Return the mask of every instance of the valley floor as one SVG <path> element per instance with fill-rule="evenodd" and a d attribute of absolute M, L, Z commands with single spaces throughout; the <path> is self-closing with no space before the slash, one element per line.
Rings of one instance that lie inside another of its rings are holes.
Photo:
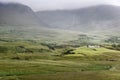
<path fill-rule="evenodd" d="M 53 44 L 49 44 L 38 42 L 33 41 L 29 40 L 25 41 L 17 41 L 1 40 L 0 45 L 0 80 L 120 80 L 120 51 L 114 48 L 110 49 L 108 49 L 112 47 L 107 46 L 107 48 L 103 47 L 97 48 L 89 48 L 85 46 L 79 47 L 81 46 L 70 46 Z"/>
<path fill-rule="evenodd" d="M 82 61 L 77 59 L 72 58 L 71 61 L 69 58 L 67 61 L 67 56 L 65 61 L 65 58 L 53 59 L 45 59 L 27 60 L 19 60 L 1 59 L 0 62 L 0 80 L 120 80 L 120 61 L 103 61 L 85 60 Z"/>

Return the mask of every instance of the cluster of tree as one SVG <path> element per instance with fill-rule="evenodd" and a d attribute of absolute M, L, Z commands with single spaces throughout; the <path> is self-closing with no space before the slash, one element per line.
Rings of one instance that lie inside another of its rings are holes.
<path fill-rule="evenodd" d="M 69 42 L 72 44 L 81 46 L 92 45 L 93 44 L 92 40 L 93 42 L 93 38 L 88 36 L 84 34 L 83 34 L 79 35 L 79 36 L 78 40 L 74 40 Z"/>
<path fill-rule="evenodd" d="M 120 50 L 120 44 L 113 44 L 112 47 L 112 49 L 119 50 Z"/>
<path fill-rule="evenodd" d="M 116 36 L 113 36 L 111 37 L 106 40 L 105 41 L 105 42 L 113 44 L 114 43 L 115 44 L 116 43 L 120 44 L 120 37 Z"/>
<path fill-rule="evenodd" d="M 0 47 L 0 53 L 7 53 L 8 49 L 7 47 L 1 46 Z"/>
<path fill-rule="evenodd" d="M 72 44 L 67 43 L 69 44 L 63 44 L 59 45 L 54 43 L 41 43 L 41 45 L 46 46 L 50 49 L 52 50 L 59 49 L 64 49 L 70 47 L 77 48 L 75 47 L 80 47 L 80 45 L 76 44 L 78 45 Z"/>
<path fill-rule="evenodd" d="M 24 47 L 25 46 L 19 46 L 15 47 L 15 49 L 16 53 L 33 53 L 33 51 Z"/>
<path fill-rule="evenodd" d="M 38 53 L 51 52 L 51 50 L 43 48 L 33 48 L 35 47 L 31 48 L 28 48 L 24 46 L 0 46 L 0 53 Z"/>
<path fill-rule="evenodd" d="M 56 44 L 54 43 L 41 43 L 41 45 L 46 46 L 50 49 L 53 50 L 55 50 L 56 46 Z"/>
<path fill-rule="evenodd" d="M 0 39 L 1 42 L 14 42 L 18 40 L 10 40 L 4 39 Z"/>

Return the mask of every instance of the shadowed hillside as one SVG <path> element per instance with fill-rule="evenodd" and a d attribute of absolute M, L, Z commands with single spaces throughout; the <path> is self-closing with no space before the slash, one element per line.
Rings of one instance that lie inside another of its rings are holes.
<path fill-rule="evenodd" d="M 22 26 L 27 26 L 38 25 L 36 26 L 40 25 L 38 26 L 43 26 L 43 23 L 39 20 L 38 19 L 38 18 L 31 8 L 25 5 L 16 3 L 0 3 L 0 25 L 7 25 Z"/>

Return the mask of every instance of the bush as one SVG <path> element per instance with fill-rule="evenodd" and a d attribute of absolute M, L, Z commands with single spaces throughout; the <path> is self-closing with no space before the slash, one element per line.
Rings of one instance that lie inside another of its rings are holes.
<path fill-rule="evenodd" d="M 33 58 L 30 56 L 22 56 L 18 55 L 20 56 L 14 56 L 10 59 L 17 60 L 29 60 Z"/>
<path fill-rule="evenodd" d="M 74 51 L 74 49 L 66 49 L 65 50 L 64 49 L 62 53 L 63 55 L 72 54 L 76 54 L 72 51 Z"/>
<path fill-rule="evenodd" d="M 1 46 L 0 47 L 0 53 L 7 53 L 8 49 L 7 47 Z"/>
<path fill-rule="evenodd" d="M 24 46 L 17 46 L 16 48 L 16 52 L 19 53 L 25 53 L 26 50 Z"/>

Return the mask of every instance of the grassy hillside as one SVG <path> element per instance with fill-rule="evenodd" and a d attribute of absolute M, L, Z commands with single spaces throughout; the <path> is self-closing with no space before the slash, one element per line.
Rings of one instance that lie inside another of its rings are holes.
<path fill-rule="evenodd" d="M 98 61 L 105 61 L 103 60 L 108 61 L 119 61 L 120 59 L 119 60 L 120 52 L 120 51 L 114 50 L 109 49 L 101 47 L 102 48 L 90 48 L 84 47 L 80 47 L 75 49 L 71 52 L 74 54 L 68 54 L 64 56 L 69 59 L 74 57 L 75 58 L 76 56 L 76 60 L 80 60 L 78 59 L 83 60 L 90 60 L 95 61 L 93 60 Z"/>
<path fill-rule="evenodd" d="M 97 36 L 84 34 L 83 33 L 64 30 L 51 29 L 45 28 L 34 27 L 16 26 L 0 26 L 0 80 L 97 80 L 119 80 L 120 78 L 120 51 L 116 49 L 120 46 L 118 44 L 112 45 L 110 44 L 114 42 L 109 42 L 103 40 L 107 38 L 103 34 L 102 38 Z M 85 44 L 85 46 L 89 44 L 92 45 L 100 45 L 101 41 L 104 47 L 96 48 L 92 48 L 84 47 Z M 113 38 L 108 38 L 112 40 L 110 41 L 114 41 L 117 39 L 112 37 Z"/>
<path fill-rule="evenodd" d="M 101 55 L 102 54 L 112 52 L 110 53 L 115 53 L 119 52 L 119 51 L 107 49 L 105 48 L 91 48 L 83 47 L 79 47 L 81 48 L 77 48 L 76 50 L 72 51 L 79 56 L 84 56 L 84 55 L 88 56 Z"/>
<path fill-rule="evenodd" d="M 42 41 L 46 42 L 45 41 L 50 43 L 51 42 L 57 42 L 61 43 L 62 42 L 74 40 L 78 38 L 78 34 L 80 33 L 71 31 L 63 30 L 51 29 L 35 26 L 27 27 L 29 26 L 25 27 L 27 26 L 7 26 L 3 25 L 5 26 L 0 26 L 0 40 L 3 41 L 9 41 L 24 40 L 33 40 L 39 42 L 44 42 Z"/>
<path fill-rule="evenodd" d="M 53 50 L 49 49 L 47 46 L 39 45 L 38 43 L 24 42 L 12 42 L 8 43 L 4 42 L 0 45 L 3 47 L 9 48 L 8 51 L 6 49 L 3 51 L 7 51 L 7 52 L 0 53 L 0 80 L 42 80 L 40 79 L 47 80 L 67 80 L 65 79 L 74 80 L 98 80 L 119 80 L 120 74 L 120 63 L 119 65 L 120 59 L 120 52 L 115 50 L 112 50 L 104 48 L 99 48 L 93 49 L 85 47 L 74 48 L 73 52 L 75 53 L 73 54 L 69 54 L 61 56 L 54 54 L 62 54 L 61 52 L 64 48 L 62 49 L 61 47 L 58 51 L 57 49 Z M 30 52 L 23 52 L 27 49 L 28 50 L 30 50 Z M 15 48 L 13 47 L 17 47 L 16 53 L 14 51 Z M 22 52 L 17 52 L 18 51 L 24 51 Z M 20 49 L 22 48 L 23 50 Z"/>

